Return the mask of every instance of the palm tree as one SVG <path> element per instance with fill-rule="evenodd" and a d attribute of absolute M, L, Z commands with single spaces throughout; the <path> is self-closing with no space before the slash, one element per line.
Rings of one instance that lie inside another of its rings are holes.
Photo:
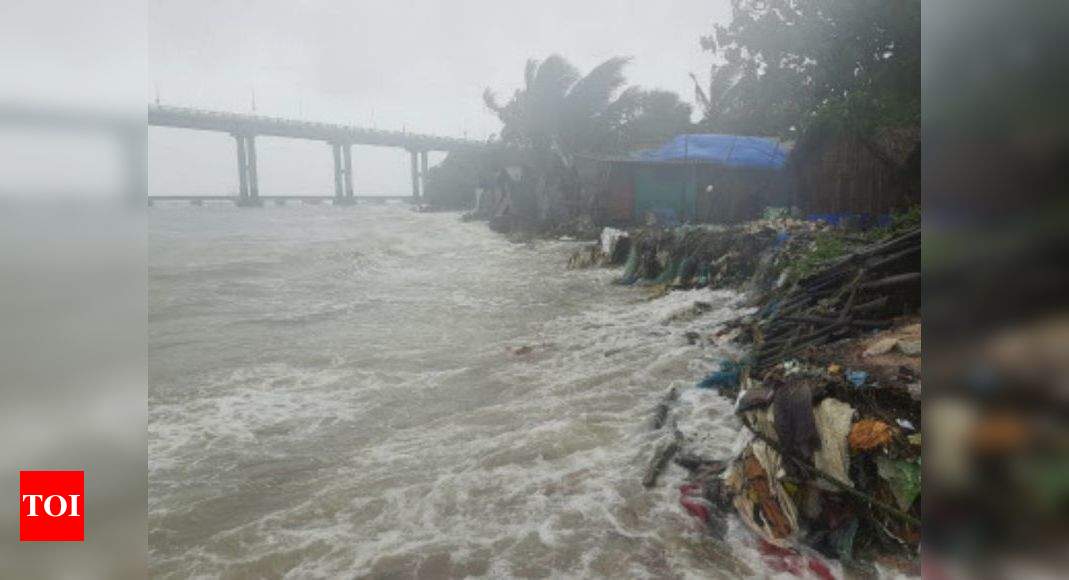
<path fill-rule="evenodd" d="M 506 144 L 532 149 L 539 154 L 553 154 L 567 159 L 576 154 L 588 151 L 604 141 L 606 126 L 606 112 L 612 111 L 620 89 L 627 82 L 622 72 L 631 59 L 624 57 L 613 57 L 598 65 L 585 76 L 580 75 L 578 69 L 559 55 L 552 55 L 542 61 L 531 59 L 526 62 L 523 88 L 516 91 L 507 103 L 501 104 L 492 90 L 486 89 L 483 96 L 487 107 L 497 114 L 503 125 L 501 137 Z"/>
<path fill-rule="evenodd" d="M 637 143 L 669 137 L 688 128 L 691 109 L 674 94 L 663 91 L 645 91 L 634 86 L 623 90 L 626 82 L 623 72 L 631 58 L 614 56 L 598 65 L 585 75 L 561 56 L 552 55 L 543 60 L 529 59 L 525 66 L 523 87 L 515 91 L 507 102 L 501 103 L 490 88 L 483 95 L 486 106 L 497 115 L 503 125 L 500 133 L 503 144 L 518 150 L 530 172 L 525 174 L 522 188 L 537 220 L 544 223 L 565 212 L 564 206 L 581 204 L 579 173 L 574 161 L 576 156 L 585 153 L 622 153 Z"/>

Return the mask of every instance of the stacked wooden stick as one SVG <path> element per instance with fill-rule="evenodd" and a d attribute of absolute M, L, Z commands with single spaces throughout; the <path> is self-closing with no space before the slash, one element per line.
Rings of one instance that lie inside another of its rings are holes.
<path fill-rule="evenodd" d="M 785 295 L 769 304 L 757 321 L 754 334 L 758 346 L 753 368 L 760 372 L 784 361 L 798 356 L 806 350 L 850 335 L 860 330 L 889 328 L 893 317 L 920 305 L 920 271 L 921 231 L 916 228 L 894 238 L 861 248 L 833 262 L 819 271 L 802 279 Z"/>

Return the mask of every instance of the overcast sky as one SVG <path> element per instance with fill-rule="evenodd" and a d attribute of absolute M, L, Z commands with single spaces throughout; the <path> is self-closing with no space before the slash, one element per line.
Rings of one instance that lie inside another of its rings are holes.
<path fill-rule="evenodd" d="M 626 74 L 632 84 L 677 91 L 688 103 L 694 100 L 690 72 L 707 79 L 711 56 L 700 49 L 699 37 L 730 17 L 729 0 L 673 0 L 669 2 L 590 0 L 403 0 L 381 1 L 239 0 L 150 0 L 148 16 L 149 75 L 148 98 L 166 104 L 250 113 L 254 94 L 258 114 L 282 116 L 483 139 L 500 129 L 495 117 L 484 108 L 480 94 L 489 86 L 504 98 L 521 84 L 525 60 L 560 53 L 584 71 L 615 54 L 635 57 Z M 149 191 L 153 194 L 212 194 L 236 192 L 237 184 L 234 142 L 228 135 L 157 128 L 149 128 Z M 332 194 L 332 158 L 326 144 L 261 137 L 258 142 L 261 194 Z M 357 194 L 406 194 L 410 191 L 407 154 L 397 149 L 356 147 L 353 152 Z"/>

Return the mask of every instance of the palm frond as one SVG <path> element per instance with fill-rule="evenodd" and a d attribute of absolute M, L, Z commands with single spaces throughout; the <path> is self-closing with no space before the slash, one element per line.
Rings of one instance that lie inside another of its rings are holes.
<path fill-rule="evenodd" d="M 486 88 L 483 93 L 482 97 L 484 103 L 487 108 L 496 113 L 500 114 L 503 108 L 497 101 L 497 97 L 493 90 L 489 88 Z"/>
<path fill-rule="evenodd" d="M 571 89 L 567 96 L 567 107 L 571 115 L 579 117 L 588 117 L 601 112 L 611 103 L 614 95 L 626 82 L 623 71 L 626 66 L 632 59 L 628 57 L 613 57 L 598 65 L 585 76 L 577 81 Z"/>
<path fill-rule="evenodd" d="M 541 62 L 537 59 L 532 58 L 527 60 L 525 67 L 524 77 L 525 83 L 525 90 L 529 90 L 534 86 L 537 73 Z"/>
<path fill-rule="evenodd" d="M 534 77 L 532 85 L 528 90 L 529 95 L 535 99 L 558 99 L 563 98 L 580 77 L 578 69 L 561 56 L 556 54 L 546 58 L 538 67 Z"/>

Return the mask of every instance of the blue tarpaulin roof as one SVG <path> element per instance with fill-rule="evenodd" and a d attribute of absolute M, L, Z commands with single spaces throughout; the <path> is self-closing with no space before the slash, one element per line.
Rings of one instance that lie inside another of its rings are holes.
<path fill-rule="evenodd" d="M 733 167 L 779 170 L 785 167 L 789 151 L 780 141 L 771 138 L 716 134 L 688 134 L 677 136 L 658 149 L 641 151 L 635 154 L 635 159 L 640 161 L 663 162 L 693 161 L 710 163 Z"/>

